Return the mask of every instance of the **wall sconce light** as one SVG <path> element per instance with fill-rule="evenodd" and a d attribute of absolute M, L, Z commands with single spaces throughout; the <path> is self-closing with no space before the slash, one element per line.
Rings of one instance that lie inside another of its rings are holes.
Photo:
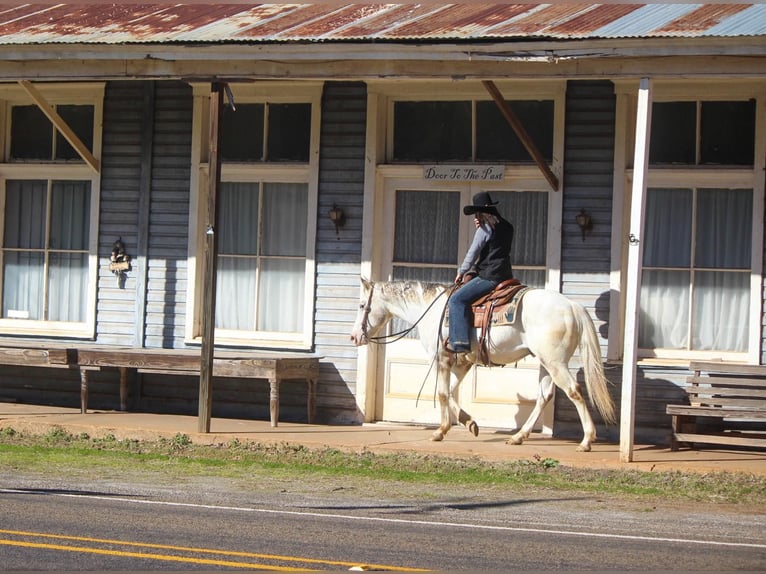
<path fill-rule="evenodd" d="M 580 227 L 582 236 L 582 241 L 586 240 L 585 239 L 585 235 L 590 233 L 593 227 L 593 223 L 591 217 L 585 212 L 584 208 L 581 208 L 580 212 L 575 218 L 577 225 Z"/>
<path fill-rule="evenodd" d="M 110 258 L 110 262 L 109 269 L 117 276 L 118 286 L 120 288 L 124 288 L 126 276 L 126 272 L 131 269 L 131 257 L 125 251 L 125 246 L 120 237 L 119 239 L 114 242 Z"/>
<path fill-rule="evenodd" d="M 334 203 L 332 209 L 329 210 L 328 215 L 329 218 L 335 226 L 336 234 L 337 237 L 339 234 L 339 228 L 343 227 L 345 223 L 346 218 L 343 209 L 339 207 Z"/>

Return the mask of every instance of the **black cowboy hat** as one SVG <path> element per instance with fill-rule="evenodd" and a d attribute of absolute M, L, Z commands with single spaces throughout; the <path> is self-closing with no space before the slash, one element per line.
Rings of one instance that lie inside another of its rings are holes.
<path fill-rule="evenodd" d="M 495 206 L 499 204 L 499 202 L 493 202 L 488 192 L 478 192 L 473 196 L 472 201 L 473 201 L 472 205 L 463 206 L 463 213 L 466 215 L 470 215 L 479 212 L 495 214 L 497 213 Z"/>

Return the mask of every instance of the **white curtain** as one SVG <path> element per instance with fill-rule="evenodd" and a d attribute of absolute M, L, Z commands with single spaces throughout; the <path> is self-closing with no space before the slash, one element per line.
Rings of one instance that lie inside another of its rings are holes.
<path fill-rule="evenodd" d="M 308 192 L 306 183 L 254 183 L 222 183 L 220 196 L 221 226 L 219 233 L 219 247 L 216 304 L 216 327 L 235 330 L 295 333 L 303 331 L 304 314 Z"/>
<path fill-rule="evenodd" d="M 5 229 L 3 240 L 3 316 L 26 319 L 78 322 L 85 322 L 88 279 L 87 254 L 89 239 L 90 213 L 90 183 L 80 181 L 52 182 L 49 209 L 48 182 L 14 180 L 6 182 Z M 48 313 L 44 315 L 46 292 Z M 46 256 L 48 261 L 46 278 Z"/>
<path fill-rule="evenodd" d="M 648 189 L 647 193 L 644 240 L 643 277 L 640 296 L 639 347 L 646 348 L 745 351 L 747 347 L 750 293 L 749 286 L 752 220 L 752 190 L 700 189 Z"/>

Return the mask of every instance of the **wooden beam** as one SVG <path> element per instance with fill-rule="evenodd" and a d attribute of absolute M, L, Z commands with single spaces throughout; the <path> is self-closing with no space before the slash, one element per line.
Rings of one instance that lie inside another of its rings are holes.
<path fill-rule="evenodd" d="M 42 111 L 82 158 L 91 168 L 96 174 L 100 173 L 100 161 L 94 157 L 90 151 L 64 120 L 57 112 L 54 106 L 48 103 L 44 97 L 30 81 L 20 79 L 19 83 Z"/>
<path fill-rule="evenodd" d="M 545 159 L 539 151 L 520 120 L 512 109 L 507 103 L 493 81 L 487 80 L 483 80 L 483 84 L 494 100 L 501 112 L 504 116 L 531 156 L 534 160 L 554 191 L 559 191 L 559 182 L 557 176 L 552 172 Z"/>
<path fill-rule="evenodd" d="M 216 298 L 217 250 L 217 236 L 220 217 L 217 208 L 220 185 L 221 158 L 220 153 L 221 134 L 220 125 L 222 115 L 225 84 L 215 81 L 211 86 L 209 122 L 209 164 L 207 220 L 205 255 L 205 265 L 203 279 L 202 340 L 201 351 L 198 432 L 209 433 L 212 408 L 212 384 L 214 353 L 215 310 Z"/>
<path fill-rule="evenodd" d="M 620 429 L 620 462 L 629 462 L 633 461 L 635 408 L 637 368 L 639 301 L 642 272 L 643 244 L 642 239 L 645 205 L 652 109 L 652 84 L 650 79 L 642 78 L 639 85 L 631 201 L 629 234 L 627 238 L 628 248 L 628 259 L 625 304 L 623 366 L 621 400 Z"/>

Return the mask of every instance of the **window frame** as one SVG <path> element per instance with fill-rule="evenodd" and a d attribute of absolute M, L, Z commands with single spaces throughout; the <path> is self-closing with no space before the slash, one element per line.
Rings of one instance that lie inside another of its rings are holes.
<path fill-rule="evenodd" d="M 294 350 L 310 350 L 313 343 L 315 253 L 318 186 L 318 171 L 322 84 L 317 82 L 277 82 L 230 84 L 235 104 L 242 103 L 311 103 L 311 127 L 309 162 L 286 161 L 282 162 L 227 162 L 221 164 L 221 182 L 306 183 L 308 190 L 308 199 L 304 305 L 302 330 L 297 333 L 246 331 L 215 328 L 216 344 L 256 347 L 267 347 Z M 209 137 L 210 83 L 196 83 L 192 85 L 194 97 L 189 248 L 189 277 L 187 292 L 185 339 L 187 343 L 201 343 L 202 299 L 204 271 L 205 233 L 209 170 Z"/>
<path fill-rule="evenodd" d="M 35 105 L 34 100 L 21 85 L 0 85 L 0 189 L 0 243 L 4 234 L 6 180 L 36 180 L 59 181 L 88 181 L 90 185 L 90 211 L 87 273 L 86 318 L 81 322 L 73 322 L 21 319 L 0 317 L 0 333 L 10 335 L 23 335 L 95 339 L 97 295 L 99 272 L 98 241 L 101 173 L 83 160 L 10 161 L 11 107 L 18 105 Z M 84 82 L 75 84 L 53 83 L 35 83 L 34 86 L 47 102 L 54 105 L 93 105 L 93 148 L 90 154 L 100 163 L 102 144 L 103 106 L 105 82 Z M 0 252 L 0 297 L 2 290 L 2 252 Z"/>
<path fill-rule="evenodd" d="M 716 350 L 683 350 L 660 348 L 637 348 L 638 359 L 673 363 L 691 360 L 724 360 L 760 364 L 762 343 L 761 328 L 763 297 L 763 289 L 764 183 L 764 170 L 766 166 L 766 84 L 762 81 L 743 81 L 736 84 L 689 81 L 656 80 L 653 85 L 652 102 L 695 101 L 737 101 L 756 100 L 754 161 L 752 166 L 735 166 L 703 164 L 687 165 L 652 164 L 647 167 L 646 188 L 680 188 L 753 189 L 753 203 L 751 248 L 749 325 L 747 351 L 739 352 Z M 613 288 L 618 285 L 619 292 L 626 293 L 625 283 L 627 279 L 627 241 L 621 241 L 623 226 L 627 225 L 634 170 L 632 166 L 637 102 L 638 83 L 634 81 L 619 81 L 614 83 L 617 96 L 617 123 L 626 127 L 616 136 L 615 171 L 615 197 L 623 197 L 621 202 L 616 201 L 613 222 L 613 242 L 621 242 L 620 247 L 613 243 L 613 253 L 620 253 L 620 260 L 611 267 L 621 270 L 618 282 L 612 282 Z M 619 325 L 619 337 L 610 338 L 608 355 L 611 360 L 622 357 L 625 324 L 623 300 L 620 305 L 612 305 L 610 309 L 610 324 Z"/>

